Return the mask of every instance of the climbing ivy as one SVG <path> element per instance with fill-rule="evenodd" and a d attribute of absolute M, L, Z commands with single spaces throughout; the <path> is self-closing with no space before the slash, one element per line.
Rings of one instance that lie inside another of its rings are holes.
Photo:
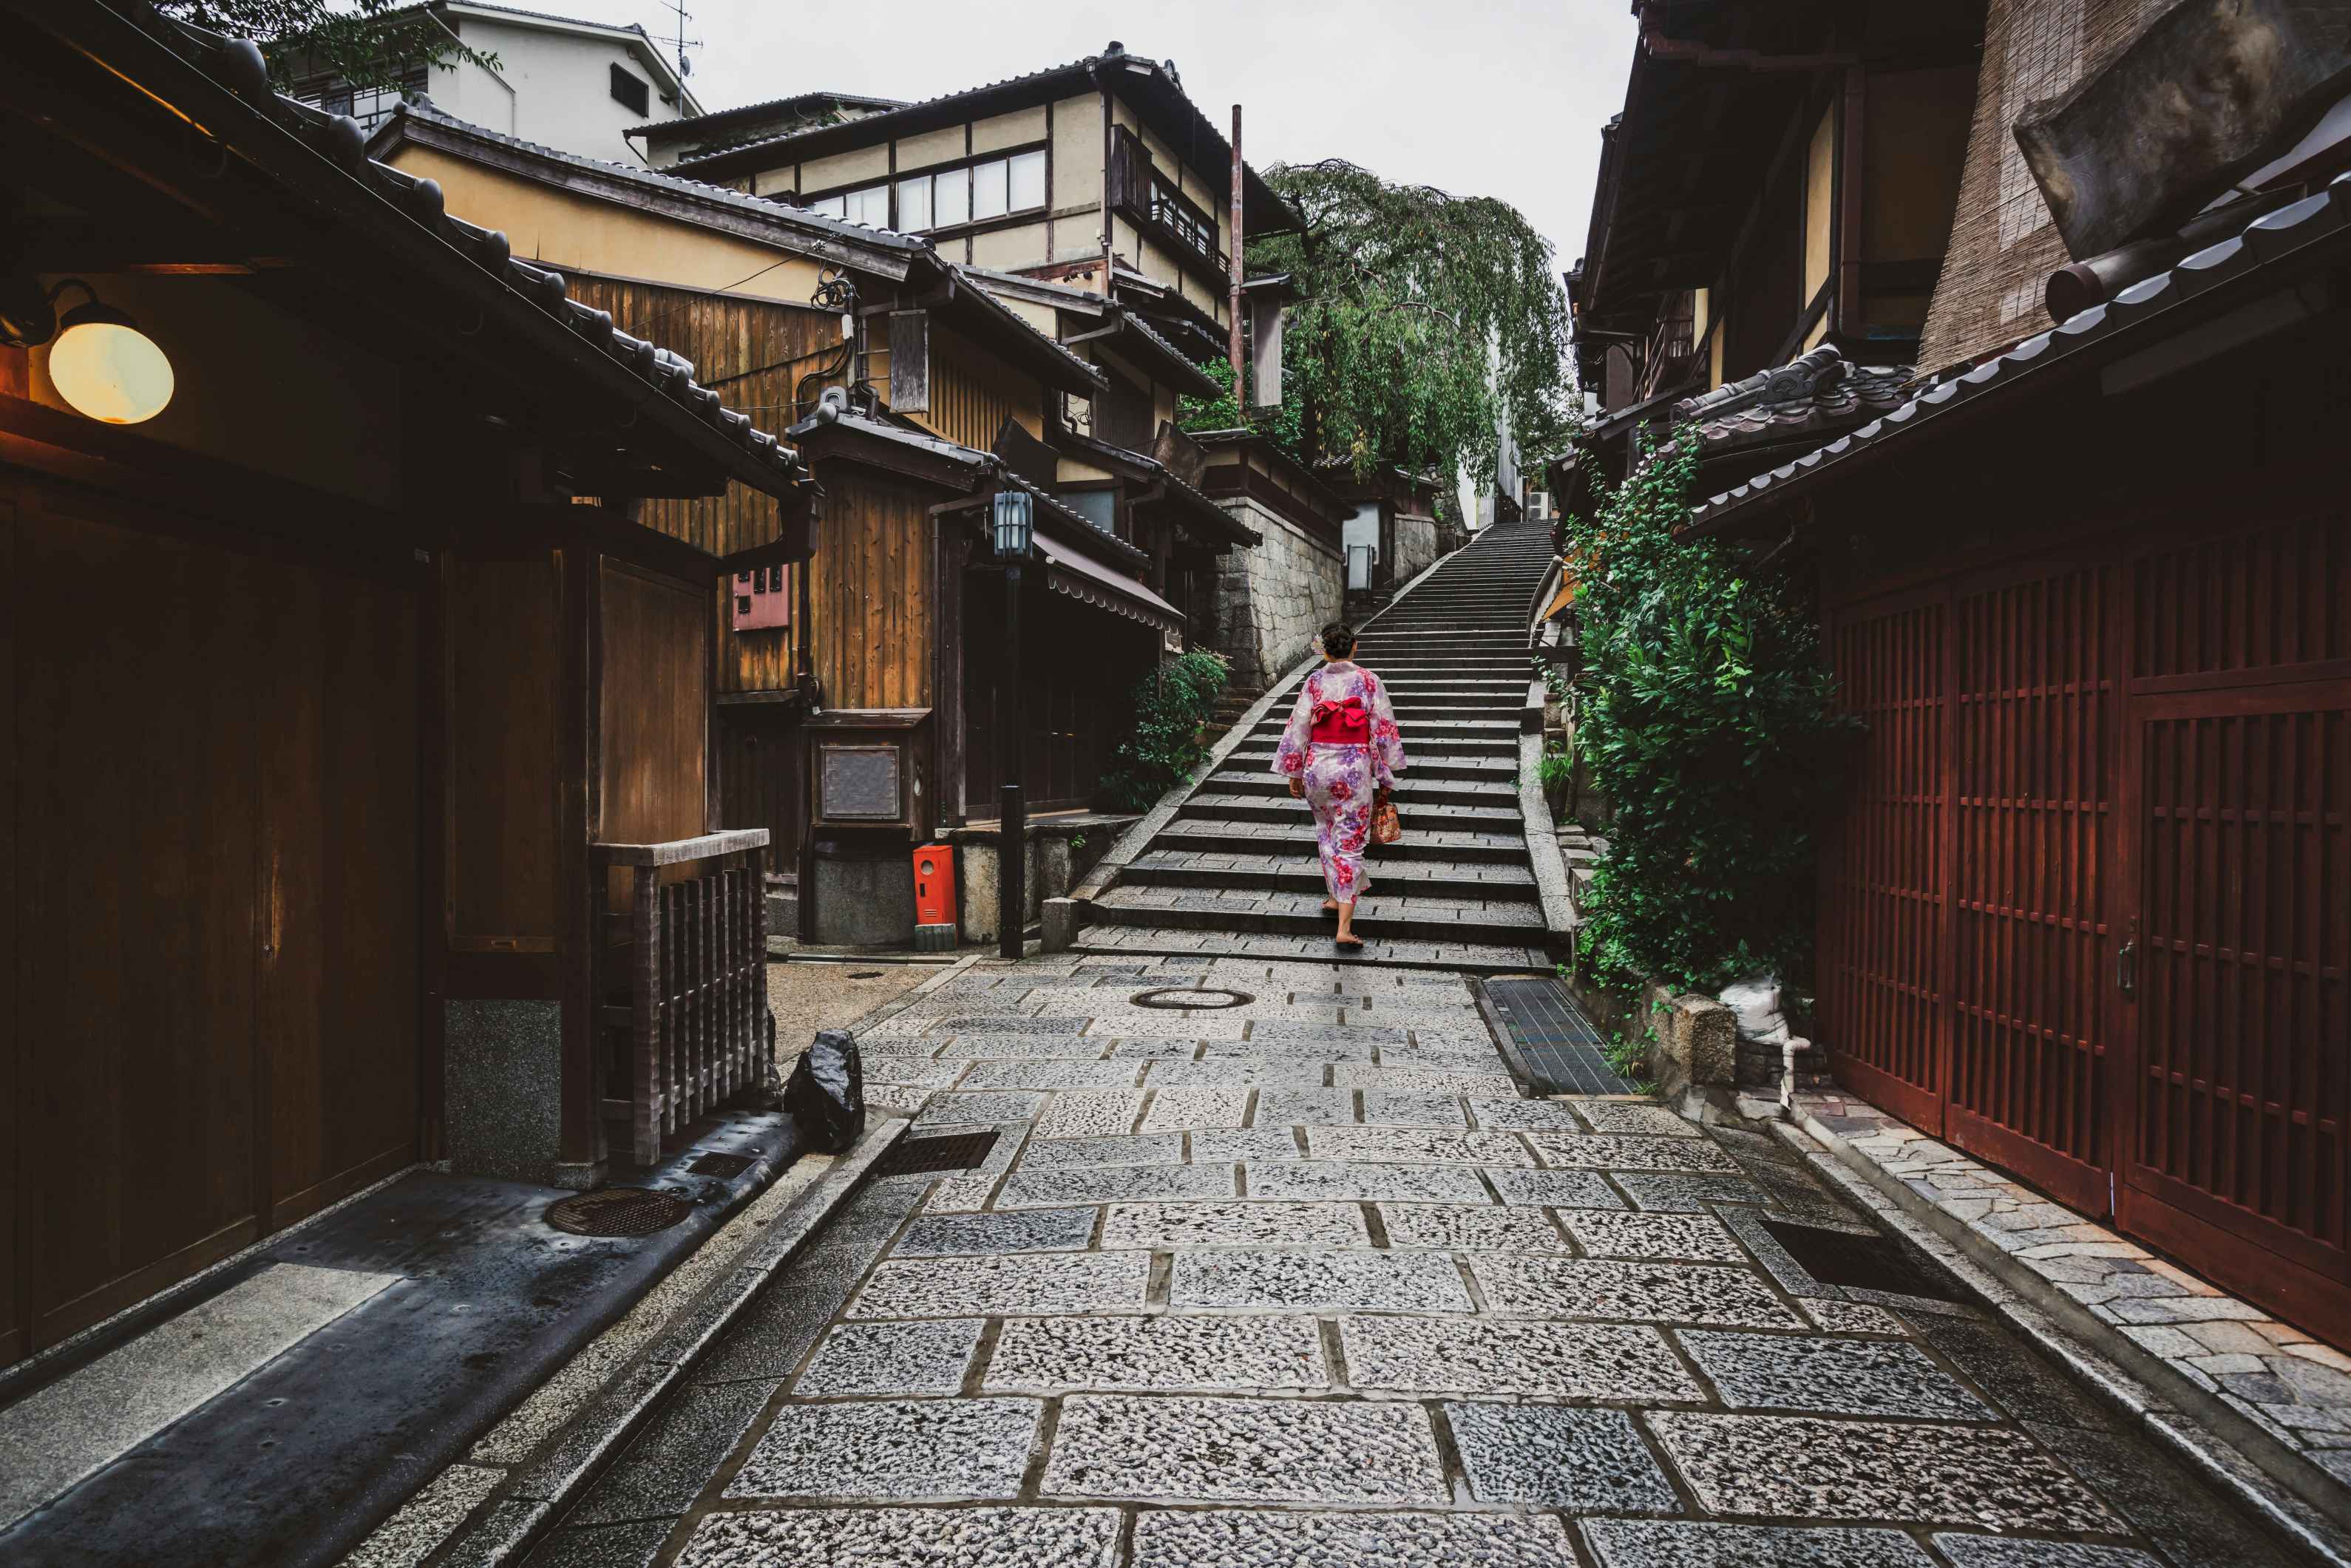
<path fill-rule="evenodd" d="M 1615 814 L 1588 892 L 1577 950 L 1587 973 L 1605 986 L 1650 979 L 1709 992 L 1742 975 L 1767 969 L 1800 984 L 1809 977 L 1818 823 L 1857 725 L 1836 711 L 1833 678 L 1821 661 L 1813 613 L 1787 574 L 1756 570 L 1738 546 L 1676 533 L 1689 515 L 1686 497 L 1695 468 L 1694 442 L 1651 452 L 1589 517 L 1569 517 L 1562 531 L 1576 580 L 1585 666 L 1578 675 L 1577 750 Z"/>
<path fill-rule="evenodd" d="M 1229 680 L 1229 665 L 1220 653 L 1196 650 L 1164 664 L 1138 683 L 1129 699 L 1128 708 L 1134 716 L 1134 730 L 1116 747 L 1113 768 L 1102 781 L 1102 793 L 1114 810 L 1146 811 L 1173 786 L 1186 778 L 1208 756 L 1204 732 Z"/>

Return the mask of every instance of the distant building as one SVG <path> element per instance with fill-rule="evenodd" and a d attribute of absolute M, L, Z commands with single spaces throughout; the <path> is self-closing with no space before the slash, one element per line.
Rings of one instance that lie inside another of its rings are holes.
<path fill-rule="evenodd" d="M 386 14 L 386 22 L 426 15 L 455 42 L 498 63 L 496 70 L 454 55 L 443 64 L 414 63 L 397 88 L 357 89 L 331 72 L 295 70 L 295 98 L 332 112 L 352 115 L 371 133 L 402 102 L 429 98 L 443 112 L 497 132 L 574 154 L 629 164 L 646 161 L 627 136 L 650 125 L 703 115 L 702 106 L 681 79 L 676 65 L 638 25 L 619 26 L 538 14 L 469 0 L 435 0 Z"/>

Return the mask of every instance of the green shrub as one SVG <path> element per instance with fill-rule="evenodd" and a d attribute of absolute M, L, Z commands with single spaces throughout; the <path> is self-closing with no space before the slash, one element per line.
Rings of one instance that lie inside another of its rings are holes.
<path fill-rule="evenodd" d="M 1128 703 L 1135 720 L 1133 733 L 1117 746 L 1113 768 L 1102 781 L 1102 792 L 1114 810 L 1146 811 L 1173 786 L 1186 778 L 1208 756 L 1201 730 L 1210 722 L 1229 679 L 1228 664 L 1221 654 L 1196 650 L 1164 664 L 1136 685 Z"/>
<path fill-rule="evenodd" d="M 1569 518 L 1564 530 L 1578 578 L 1584 657 L 1576 741 L 1595 788 L 1614 808 L 1607 856 L 1595 866 L 1577 947 L 1587 973 L 1605 986 L 1647 978 L 1709 993 L 1743 974 L 1768 969 L 1799 984 L 1810 972 L 1819 812 L 1832 795 L 1855 725 L 1834 710 L 1833 677 L 1821 662 L 1813 612 L 1784 574 L 1757 573 L 1735 547 L 1708 538 L 1677 538 L 1696 461 L 1688 441 L 1665 454 L 1651 453 L 1590 519 Z"/>

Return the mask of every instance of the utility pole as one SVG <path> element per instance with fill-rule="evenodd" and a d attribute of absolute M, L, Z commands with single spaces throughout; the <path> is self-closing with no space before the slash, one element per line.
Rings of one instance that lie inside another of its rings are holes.
<path fill-rule="evenodd" d="M 1230 192 L 1229 280 L 1229 355 L 1236 404 L 1245 409 L 1249 404 L 1245 374 L 1242 317 L 1244 267 L 1242 107 L 1236 103 L 1232 109 Z"/>

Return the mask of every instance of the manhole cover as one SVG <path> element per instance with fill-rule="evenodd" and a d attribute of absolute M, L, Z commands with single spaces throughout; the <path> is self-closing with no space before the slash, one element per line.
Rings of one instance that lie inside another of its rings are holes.
<path fill-rule="evenodd" d="M 1821 1283 L 1963 1303 L 1970 1300 L 1962 1288 L 1931 1266 L 1918 1261 L 1892 1239 L 1825 1229 L 1759 1216 L 1764 1228 L 1806 1271 Z"/>
<path fill-rule="evenodd" d="M 1128 998 L 1133 1005 L 1151 1009 L 1183 1010 L 1216 1010 L 1246 1005 L 1257 999 L 1252 994 L 1227 989 L 1198 989 L 1168 988 L 1138 992 Z"/>
<path fill-rule="evenodd" d="M 754 1156 L 722 1154 L 709 1154 L 699 1157 L 685 1167 L 687 1174 L 721 1178 L 730 1178 L 746 1171 L 754 1162 Z"/>
<path fill-rule="evenodd" d="M 978 1166 L 989 1153 L 998 1135 L 995 1129 L 977 1133 L 902 1140 L 877 1161 L 870 1173 L 875 1177 L 971 1169 Z"/>
<path fill-rule="evenodd" d="M 642 1188 L 614 1187 L 565 1198 L 546 1212 L 547 1222 L 556 1228 L 571 1234 L 594 1237 L 640 1237 L 670 1228 L 692 1212 L 692 1205 L 668 1193 Z"/>

